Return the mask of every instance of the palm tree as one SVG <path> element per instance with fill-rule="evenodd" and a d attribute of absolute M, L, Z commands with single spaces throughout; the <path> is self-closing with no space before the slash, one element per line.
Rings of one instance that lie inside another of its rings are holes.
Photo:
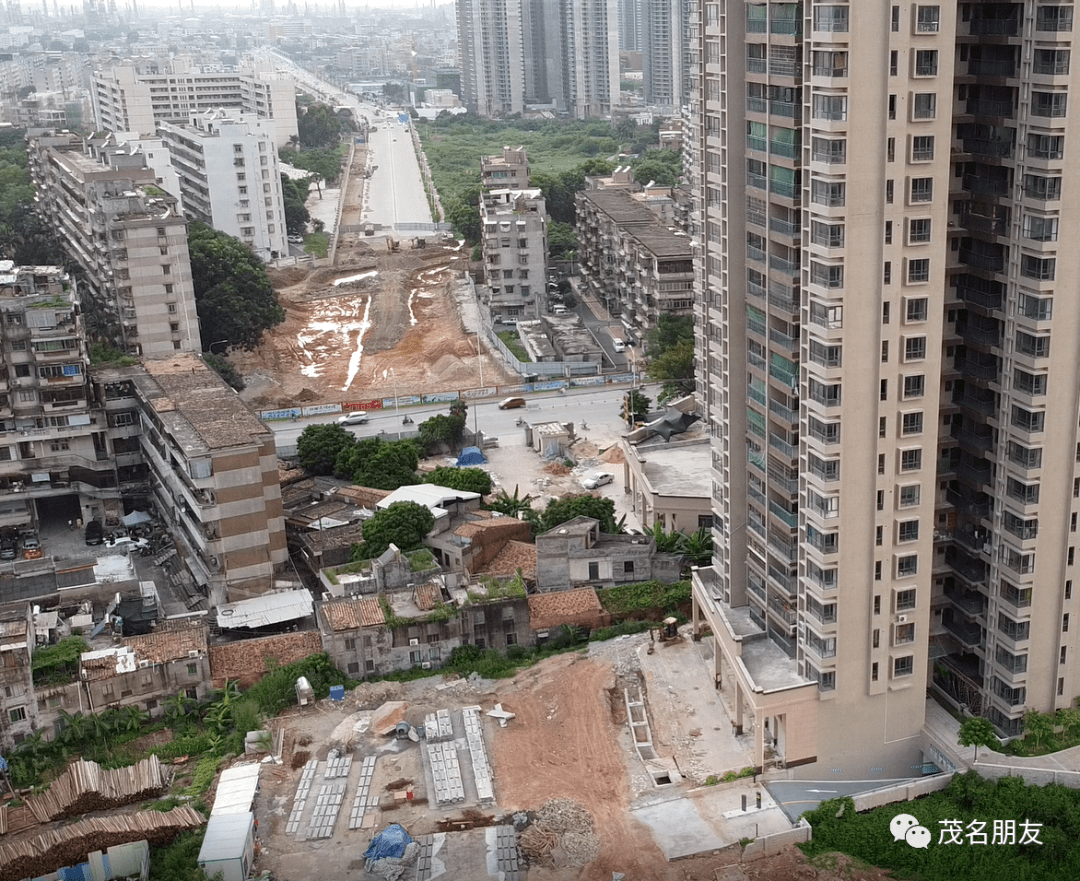
<path fill-rule="evenodd" d="M 87 733 L 91 739 L 98 740 L 108 753 L 108 738 L 113 732 L 108 719 L 106 712 L 94 714 L 87 717 Z"/>
<path fill-rule="evenodd" d="M 61 710 L 61 720 L 62 726 L 59 738 L 65 746 L 73 746 L 79 744 L 85 739 L 88 732 L 88 719 L 79 710 L 72 714 L 65 710 Z"/>
<path fill-rule="evenodd" d="M 523 496 L 519 496 L 519 487 L 515 485 L 513 496 L 507 494 L 505 490 L 500 489 L 498 494 L 489 505 L 490 509 L 512 517 L 518 517 L 522 514 L 534 512 L 532 506 L 535 497 L 527 493 Z"/>
<path fill-rule="evenodd" d="M 713 543 L 711 531 L 703 527 L 688 535 L 684 536 L 684 540 L 680 549 L 682 553 L 686 555 L 691 565 L 706 566 L 712 561 Z"/>
<path fill-rule="evenodd" d="M 684 533 L 677 531 L 665 532 L 661 521 L 657 519 L 649 533 L 656 543 L 656 551 L 666 553 L 677 553 L 681 551 L 683 542 L 686 537 Z"/>
<path fill-rule="evenodd" d="M 186 716 L 191 702 L 186 694 L 181 692 L 165 700 L 163 704 L 164 716 L 171 726 L 175 724 Z"/>

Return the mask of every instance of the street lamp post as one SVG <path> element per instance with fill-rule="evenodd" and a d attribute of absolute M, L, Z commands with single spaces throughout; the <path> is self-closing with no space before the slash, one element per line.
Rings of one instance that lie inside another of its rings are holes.
<path fill-rule="evenodd" d="M 229 342 L 228 338 L 227 339 L 219 340 L 212 343 L 208 346 L 208 353 L 214 354 L 213 347 L 222 343 L 226 344 L 226 349 Z"/>
<path fill-rule="evenodd" d="M 485 388 L 484 381 L 482 355 L 480 347 L 480 333 L 478 329 L 476 333 L 476 344 L 480 377 L 480 385 L 481 389 Z M 473 402 L 474 423 L 474 438 L 478 434 L 476 401 Z"/>
<path fill-rule="evenodd" d="M 396 375 L 392 367 L 383 370 L 384 381 L 388 373 L 392 379 L 392 385 L 394 393 L 394 398 L 395 420 L 399 415 L 399 406 L 396 382 Z M 401 437 L 400 423 L 398 423 L 397 434 L 399 441 Z"/>

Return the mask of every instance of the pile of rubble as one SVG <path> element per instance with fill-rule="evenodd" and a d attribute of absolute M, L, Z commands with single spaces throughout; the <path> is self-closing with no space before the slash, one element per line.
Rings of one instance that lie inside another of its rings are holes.
<path fill-rule="evenodd" d="M 550 868 L 581 868 L 596 859 L 600 850 L 600 840 L 593 830 L 593 820 L 591 815 L 583 806 L 572 800 L 564 798 L 548 799 L 536 813 L 534 821 L 519 835 L 519 847 L 524 854 L 540 865 Z"/>

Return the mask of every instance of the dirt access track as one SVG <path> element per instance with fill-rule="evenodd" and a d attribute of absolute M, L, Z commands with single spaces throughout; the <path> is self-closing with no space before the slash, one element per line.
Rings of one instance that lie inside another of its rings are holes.
<path fill-rule="evenodd" d="M 349 248 L 349 265 L 311 269 L 300 267 L 269 271 L 270 279 L 287 314 L 284 322 L 264 334 L 259 348 L 252 352 L 230 351 L 230 359 L 248 383 L 243 398 L 255 407 L 367 400 L 385 396 L 430 393 L 479 387 L 476 336 L 465 333 L 452 292 L 466 266 L 467 257 L 460 243 L 437 240 L 417 250 L 406 239 L 396 253 L 386 250 L 383 238 L 376 238 L 371 245 L 356 243 Z M 484 350 L 484 376 L 487 386 L 514 381 L 503 365 Z"/>

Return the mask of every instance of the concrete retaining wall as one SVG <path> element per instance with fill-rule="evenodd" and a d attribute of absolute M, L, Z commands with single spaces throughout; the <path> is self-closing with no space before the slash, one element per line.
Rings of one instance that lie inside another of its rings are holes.
<path fill-rule="evenodd" d="M 861 812 L 885 805 L 906 801 L 934 792 L 942 790 L 947 787 L 952 778 L 953 774 L 943 774 L 921 779 L 908 783 L 886 787 L 853 796 L 853 800 L 856 810 Z"/>
<path fill-rule="evenodd" d="M 810 841 L 812 837 L 812 830 L 809 824 L 801 818 L 793 829 L 761 836 L 745 847 L 742 853 L 742 862 L 751 862 L 767 856 L 775 855 L 789 845 Z"/>
<path fill-rule="evenodd" d="M 973 769 L 985 778 L 996 780 L 1006 776 L 1013 776 L 1022 777 L 1028 784 L 1041 785 L 1056 783 L 1072 788 L 1080 789 L 1080 772 L 1054 769 L 978 763 L 973 764 Z"/>

